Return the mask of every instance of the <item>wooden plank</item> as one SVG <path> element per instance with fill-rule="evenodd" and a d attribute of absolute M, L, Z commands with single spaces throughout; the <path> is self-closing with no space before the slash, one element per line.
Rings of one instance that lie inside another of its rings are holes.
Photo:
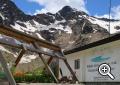
<path fill-rule="evenodd" d="M 8 68 L 7 63 L 4 58 L 4 57 L 1 52 L 0 50 L 0 61 L 5 73 L 6 73 L 7 78 L 10 84 L 11 85 L 16 85 L 16 83 L 9 69 Z"/>
<path fill-rule="evenodd" d="M 49 70 L 56 82 L 56 83 L 60 82 L 58 80 L 49 66 L 45 61 L 45 59 L 41 56 L 43 55 L 39 53 L 39 56 L 47 69 Z M 38 49 L 40 48 L 38 44 L 37 43 L 33 43 L 33 44 L 37 50 Z"/>
<path fill-rule="evenodd" d="M 2 34 L 16 39 L 24 41 L 28 43 L 38 42 L 38 45 L 46 48 L 58 51 L 62 49 L 58 46 L 44 40 L 40 39 L 37 38 L 32 36 L 19 31 L 15 29 L 10 28 L 0 25 L 0 34 Z"/>
<path fill-rule="evenodd" d="M 22 57 L 25 53 L 27 49 L 26 48 L 23 44 L 22 47 L 21 45 L 22 49 L 19 54 L 18 58 L 16 59 L 14 67 L 15 66 L 16 67 L 20 61 Z"/>

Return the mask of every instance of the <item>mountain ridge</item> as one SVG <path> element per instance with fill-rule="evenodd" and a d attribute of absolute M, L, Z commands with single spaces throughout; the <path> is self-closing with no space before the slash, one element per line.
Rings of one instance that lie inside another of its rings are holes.
<path fill-rule="evenodd" d="M 31 16 L 32 15 L 28 15 L 23 12 L 10 0 L 0 0 L 0 24 L 7 26 L 25 33 L 36 37 L 41 39 L 46 40 L 55 44 L 59 46 L 63 49 L 66 50 L 76 47 L 86 45 L 86 44 L 94 42 L 107 37 L 112 33 L 112 34 L 120 31 L 120 21 L 118 20 L 110 20 L 111 22 L 111 26 L 112 32 L 109 33 L 108 31 L 109 25 L 109 19 L 102 18 L 98 18 L 91 16 L 90 16 L 86 13 L 82 11 L 79 11 L 69 6 L 66 6 L 64 7 L 56 13 L 55 14 L 48 12 L 49 13 L 44 13 Z M 0 39 L 5 39 L 10 41 L 14 43 L 19 43 L 22 41 L 18 41 L 7 37 L 3 35 L 0 35 Z"/>

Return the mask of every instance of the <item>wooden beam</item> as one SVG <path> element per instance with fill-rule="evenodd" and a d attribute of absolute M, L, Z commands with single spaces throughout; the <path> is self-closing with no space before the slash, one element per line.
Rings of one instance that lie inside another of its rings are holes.
<path fill-rule="evenodd" d="M 58 46 L 44 40 L 40 39 L 37 38 L 30 35 L 24 33 L 15 29 L 7 27 L 0 25 L 0 34 L 2 34 L 16 39 L 21 40 L 28 43 L 32 43 L 37 42 L 39 46 L 41 46 L 49 49 L 58 51 L 62 49 Z"/>
<path fill-rule="evenodd" d="M 66 59 L 64 57 L 60 57 L 56 56 L 54 52 L 46 52 L 42 50 L 37 49 L 32 46 L 30 46 L 28 45 L 30 44 L 26 45 L 26 49 L 29 51 L 43 54 L 50 56 L 52 56 L 54 58 L 58 58 L 64 60 L 62 59 Z M 14 44 L 9 41 L 7 41 L 0 39 L 0 44 L 5 45 L 16 48 L 21 49 L 22 49 L 21 44 L 15 44 L 14 42 Z"/>
<path fill-rule="evenodd" d="M 10 69 L 8 69 L 7 63 L 4 58 L 4 55 L 3 57 L 1 50 L 0 52 L 0 62 L 3 68 L 5 73 L 6 73 L 7 78 L 10 84 L 11 85 L 16 85 L 16 83 L 13 76 L 12 75 L 10 71 Z"/>
<path fill-rule="evenodd" d="M 21 45 L 22 49 L 19 54 L 15 62 L 15 63 L 14 67 L 16 67 L 20 61 L 22 57 L 25 53 L 27 49 L 26 48 L 23 44 L 22 47 Z"/>
<path fill-rule="evenodd" d="M 60 82 L 58 80 L 49 66 L 45 61 L 45 59 L 41 56 L 43 55 L 39 53 L 39 56 L 47 69 L 49 70 L 56 82 L 56 83 Z M 34 45 L 36 49 L 40 49 L 39 45 L 37 43 L 33 43 L 33 45 Z"/>

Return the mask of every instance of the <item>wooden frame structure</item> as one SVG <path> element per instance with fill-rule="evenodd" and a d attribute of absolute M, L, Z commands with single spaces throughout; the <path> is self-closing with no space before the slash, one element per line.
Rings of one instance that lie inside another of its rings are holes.
<path fill-rule="evenodd" d="M 35 52 L 39 54 L 39 56 L 47 69 L 48 69 L 54 78 L 57 84 L 59 82 L 55 75 L 54 74 L 49 66 L 49 65 L 51 62 L 53 58 L 62 59 L 67 67 L 68 67 L 69 70 L 73 76 L 74 80 L 79 82 L 79 81 L 72 69 L 66 59 L 60 47 L 57 46 L 51 43 L 37 38 L 32 36 L 19 31 L 11 28 L 0 25 L 0 34 L 8 36 L 18 40 L 20 40 L 28 44 L 29 45 L 19 44 L 14 44 L 8 41 L 2 40 L 0 40 L 0 44 L 6 45 L 21 49 L 21 50 L 18 57 L 17 58 L 15 62 L 15 65 L 14 66 L 16 67 L 20 61 L 22 57 L 25 53 L 27 51 Z M 16 85 L 14 80 L 9 70 L 10 69 L 6 69 L 6 71 L 5 71 L 8 76 L 7 76 L 9 81 L 11 85 Z M 45 62 L 45 60 L 43 56 L 40 54 L 44 54 L 50 56 L 50 60 L 49 58 L 48 62 Z M 46 48 L 52 51 L 48 52 L 47 52 L 41 49 L 42 48 Z M 2 54 L 0 52 L 0 57 L 4 58 Z M 6 63 L 5 60 L 2 62 L 1 62 L 2 64 Z M 7 68 L 7 64 L 6 66 L 3 66 L 3 68 Z"/>

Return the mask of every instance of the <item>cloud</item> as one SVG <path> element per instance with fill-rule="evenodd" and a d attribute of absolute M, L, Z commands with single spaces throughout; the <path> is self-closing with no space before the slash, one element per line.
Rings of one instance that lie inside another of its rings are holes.
<path fill-rule="evenodd" d="M 113 17 L 116 19 L 120 19 L 120 4 L 119 6 L 115 7 L 112 8 L 112 13 L 113 11 L 112 16 Z"/>
<path fill-rule="evenodd" d="M 85 1 L 83 0 L 29 0 L 27 1 L 34 2 L 38 3 L 38 4 L 43 6 L 44 7 L 40 10 L 38 10 L 40 9 L 36 10 L 35 14 L 42 13 L 50 12 L 55 13 L 61 9 L 63 7 L 67 5 L 77 9 L 79 10 L 86 11 L 84 12 L 89 13 L 86 8 L 85 5 Z"/>
<path fill-rule="evenodd" d="M 99 15 L 96 14 L 95 17 L 102 18 L 109 18 L 109 14 Z M 110 18 L 113 19 L 115 19 L 111 16 L 110 14 Z"/>
<path fill-rule="evenodd" d="M 113 19 L 120 19 L 120 5 L 116 6 L 111 9 L 111 13 L 110 18 Z M 109 14 L 106 14 L 102 15 L 95 15 L 96 17 L 103 18 L 109 18 Z"/>

